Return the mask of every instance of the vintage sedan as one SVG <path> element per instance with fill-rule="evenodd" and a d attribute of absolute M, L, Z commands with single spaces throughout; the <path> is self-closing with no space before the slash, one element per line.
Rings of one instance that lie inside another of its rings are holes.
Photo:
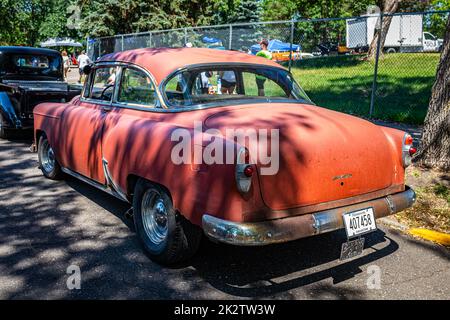
<path fill-rule="evenodd" d="M 46 177 L 57 180 L 66 173 L 132 204 L 136 231 L 149 256 L 159 263 L 172 264 L 191 257 L 198 247 L 202 234 L 214 240 L 234 245 L 255 246 L 284 242 L 345 228 L 350 243 L 357 241 L 359 245 L 344 248 L 361 247 L 361 236 L 377 229 L 375 219 L 402 211 L 415 202 L 415 192 L 405 185 L 404 174 L 414 152 L 411 136 L 405 132 L 376 125 L 363 119 L 315 106 L 287 70 L 273 61 L 239 52 L 194 48 L 158 48 L 133 50 L 106 55 L 84 70 L 89 74 L 80 96 L 67 103 L 42 103 L 34 109 L 35 138 L 41 170 Z"/>

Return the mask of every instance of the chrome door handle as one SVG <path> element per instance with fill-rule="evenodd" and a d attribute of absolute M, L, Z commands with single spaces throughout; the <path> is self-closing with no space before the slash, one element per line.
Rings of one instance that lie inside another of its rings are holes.
<path fill-rule="evenodd" d="M 103 105 L 102 107 L 102 111 L 107 112 L 111 111 L 112 110 L 112 106 L 107 105 L 109 106 Z"/>

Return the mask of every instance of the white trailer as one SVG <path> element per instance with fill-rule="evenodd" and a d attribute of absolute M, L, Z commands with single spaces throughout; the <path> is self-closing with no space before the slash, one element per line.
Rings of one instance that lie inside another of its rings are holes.
<path fill-rule="evenodd" d="M 434 51 L 438 51 L 440 46 L 439 39 L 432 43 L 424 38 L 430 38 L 428 34 L 423 32 L 423 16 L 419 14 L 411 15 L 397 15 L 393 16 L 386 38 L 384 48 L 385 52 L 391 53 L 398 52 L 411 52 Z M 350 49 L 358 49 L 367 48 L 371 43 L 375 34 L 376 26 L 381 22 L 378 14 L 372 14 L 353 19 L 346 20 L 346 46 Z"/>

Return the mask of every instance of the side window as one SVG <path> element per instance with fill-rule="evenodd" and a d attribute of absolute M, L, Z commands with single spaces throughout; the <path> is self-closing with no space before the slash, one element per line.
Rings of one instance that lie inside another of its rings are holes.
<path fill-rule="evenodd" d="M 129 68 L 125 68 L 122 72 L 122 76 L 120 88 L 118 98 L 118 102 L 151 106 L 155 106 L 155 89 L 153 84 L 150 78 L 146 74 L 141 71 L 135 69 Z"/>
<path fill-rule="evenodd" d="M 425 40 L 435 40 L 435 38 L 432 34 L 428 33 L 424 33 Z"/>
<path fill-rule="evenodd" d="M 187 80 L 184 73 L 180 73 L 173 77 L 169 80 L 165 87 L 165 92 L 168 99 L 172 104 L 184 104 L 184 101 L 188 99 L 187 94 Z"/>
<path fill-rule="evenodd" d="M 94 70 L 92 77 L 92 82 L 91 91 L 88 96 L 92 99 L 104 101 L 111 101 L 112 96 L 116 79 L 116 75 L 119 67 L 101 67 Z"/>
<path fill-rule="evenodd" d="M 245 91 L 245 95 L 250 96 L 278 97 L 279 98 L 288 98 L 288 96 L 283 88 L 276 82 L 270 79 L 263 75 L 247 72 L 242 73 Z"/>

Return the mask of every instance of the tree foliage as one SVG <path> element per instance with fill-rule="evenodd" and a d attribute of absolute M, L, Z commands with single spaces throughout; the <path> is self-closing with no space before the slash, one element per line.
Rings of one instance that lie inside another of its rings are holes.
<path fill-rule="evenodd" d="M 94 37 L 153 30 L 213 24 L 220 24 L 266 20 L 289 20 L 293 18 L 313 18 L 357 16 L 366 12 L 367 5 L 383 6 L 383 0 L 170 0 L 30 0 L 0 0 L 0 44 L 35 45 L 50 37 L 63 37 L 67 36 L 82 39 L 89 35 Z M 450 0 L 401 0 L 399 11 L 441 10 L 450 9 Z M 312 25 L 305 30 L 304 36 L 315 34 L 322 38 L 337 37 L 342 33 L 342 26 L 334 23 Z M 441 38 L 445 29 L 445 20 L 441 15 L 427 17 L 430 30 Z M 67 10 L 72 5 L 76 5 L 80 11 L 80 30 L 68 29 L 67 22 L 73 13 Z"/>

